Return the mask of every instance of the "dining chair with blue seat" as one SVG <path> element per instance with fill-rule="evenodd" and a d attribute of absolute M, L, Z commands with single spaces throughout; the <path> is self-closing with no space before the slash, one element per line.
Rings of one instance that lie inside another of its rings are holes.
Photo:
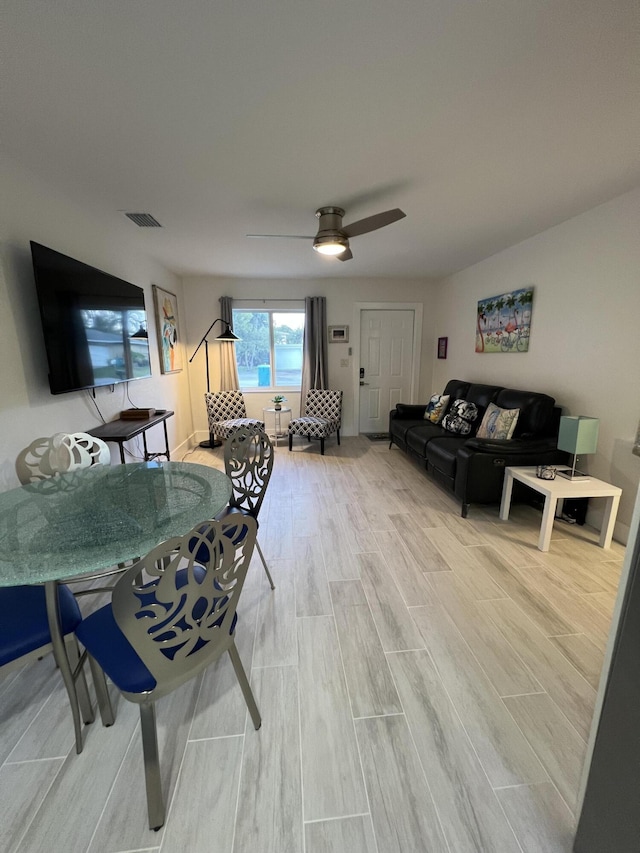
<path fill-rule="evenodd" d="M 232 484 L 232 494 L 227 507 L 215 516 L 219 520 L 232 519 L 234 515 L 252 516 L 258 524 L 258 517 L 273 470 L 274 458 L 274 448 L 271 440 L 263 428 L 248 425 L 240 428 L 228 437 L 224 446 L 224 459 L 225 471 Z M 256 537 L 256 548 L 271 588 L 276 589 L 259 542 Z"/>
<path fill-rule="evenodd" d="M 55 656 L 62 652 L 50 630 L 44 586 L 32 585 L 0 587 L 0 669 L 8 671 L 43 656 L 53 650 Z M 83 658 L 80 654 L 74 632 L 83 619 L 76 599 L 66 585 L 57 585 L 60 632 L 60 642 L 66 643 L 66 652 L 70 665 L 73 684 L 66 685 L 72 707 L 75 724 L 77 710 L 73 708 L 73 701 L 77 695 L 85 724 L 94 720 L 83 668 Z M 78 724 L 76 728 L 76 753 L 82 752 L 82 739 Z M 77 694 L 75 687 L 77 681 Z"/>
<path fill-rule="evenodd" d="M 8 669 L 42 656 L 52 650 L 66 687 L 72 712 L 77 752 L 82 752 L 81 716 L 86 724 L 94 720 L 83 669 L 83 659 L 79 652 L 74 632 L 82 617 L 73 593 L 66 585 L 54 584 L 48 589 L 41 585 L 19 585 L 0 588 L 0 618 L 2 626 L 0 637 L 0 666 Z M 85 433 L 57 433 L 49 437 L 38 437 L 19 453 L 15 463 L 16 473 L 21 484 L 26 487 L 44 480 L 50 480 L 54 489 L 62 488 L 59 475 L 96 464 L 109 464 L 111 457 L 107 443 Z M 52 629 L 47 607 L 47 595 L 52 597 L 52 608 L 57 610 L 58 616 Z M 64 489 L 74 488 L 73 483 L 65 480 Z M 54 587 L 57 595 L 57 606 L 54 594 Z"/>
<path fill-rule="evenodd" d="M 111 461 L 111 453 L 107 443 L 100 439 L 84 432 L 65 433 L 60 432 L 48 437 L 37 438 L 21 451 L 16 460 L 15 467 L 18 478 L 23 485 L 46 479 L 56 479 L 55 489 L 60 482 L 59 475 L 96 465 L 109 465 Z M 78 588 L 76 584 L 85 584 L 99 578 L 106 578 L 120 573 L 126 566 L 119 566 L 78 577 L 72 581 L 74 595 L 78 596 L 93 595 L 111 590 L 111 585 L 83 587 Z M 74 480 L 65 480 L 63 488 L 68 489 L 74 488 Z"/>
<path fill-rule="evenodd" d="M 108 445 L 100 439 L 83 432 L 57 433 L 49 437 L 38 437 L 19 453 L 15 465 L 18 478 L 23 485 L 39 480 L 57 476 L 62 473 L 97 464 L 110 464 L 111 456 Z"/>
<path fill-rule="evenodd" d="M 261 717 L 235 644 L 236 610 L 255 543 L 257 524 L 252 517 L 236 516 L 224 521 L 213 520 L 200 524 L 184 536 L 171 538 L 156 547 L 121 576 L 114 587 L 111 603 L 87 616 L 76 630 L 76 635 L 88 653 L 103 723 L 108 725 L 114 720 L 105 673 L 126 699 L 139 704 L 147 799 L 149 827 L 155 831 L 163 825 L 165 817 L 156 726 L 155 700 L 176 689 L 228 652 L 255 728 L 260 728 Z"/>

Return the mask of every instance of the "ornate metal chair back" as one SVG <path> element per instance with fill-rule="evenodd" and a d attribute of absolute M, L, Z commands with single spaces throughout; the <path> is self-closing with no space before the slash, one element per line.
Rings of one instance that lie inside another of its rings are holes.
<path fill-rule="evenodd" d="M 226 474 L 232 481 L 233 493 L 229 505 L 242 509 L 255 518 L 258 516 L 273 469 L 274 457 L 273 443 L 263 430 L 248 425 L 239 429 L 228 438 L 224 447 L 224 461 Z"/>
<path fill-rule="evenodd" d="M 257 524 L 253 518 L 239 515 L 222 521 L 213 520 L 199 525 L 184 537 L 175 537 L 162 543 L 124 573 L 115 585 L 112 598 L 113 614 L 118 626 L 156 681 L 156 687 L 147 698 L 158 698 L 192 678 L 227 650 L 233 642 L 236 609 L 256 540 Z M 133 701 L 142 701 L 140 696 L 135 696 Z"/>
<path fill-rule="evenodd" d="M 86 433 L 78 432 L 69 434 L 65 433 L 57 433 L 50 437 L 37 438 L 17 456 L 15 467 L 18 478 L 23 485 L 96 464 L 111 464 L 111 455 L 108 445 L 100 439 Z"/>

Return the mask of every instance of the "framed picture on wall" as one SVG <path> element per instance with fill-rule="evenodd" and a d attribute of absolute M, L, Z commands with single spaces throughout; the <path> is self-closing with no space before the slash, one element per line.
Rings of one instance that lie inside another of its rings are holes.
<path fill-rule="evenodd" d="M 448 337 L 438 337 L 437 355 L 438 359 L 446 359 L 447 355 Z"/>
<path fill-rule="evenodd" d="M 532 309 L 534 290 L 531 286 L 479 300 L 477 304 L 476 333 L 475 352 L 480 353 L 526 353 L 529 349 Z"/>
<path fill-rule="evenodd" d="M 176 295 L 153 284 L 152 286 L 161 371 L 164 374 L 180 372 L 182 368 L 182 341 L 179 328 L 177 299 Z"/>
<path fill-rule="evenodd" d="M 345 343 L 349 341 L 349 325 L 340 325 L 328 326 L 328 332 L 329 342 L 340 342 Z"/>

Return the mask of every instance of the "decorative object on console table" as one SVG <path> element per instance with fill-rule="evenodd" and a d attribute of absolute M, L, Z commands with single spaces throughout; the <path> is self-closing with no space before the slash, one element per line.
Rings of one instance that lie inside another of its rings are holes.
<path fill-rule="evenodd" d="M 138 420 L 153 417 L 156 413 L 156 408 L 130 408 L 121 411 L 120 418 L 126 420 Z"/>
<path fill-rule="evenodd" d="M 328 327 L 328 334 L 329 342 L 334 343 L 334 342 L 347 343 L 349 340 L 349 325 L 335 325 Z"/>
<path fill-rule="evenodd" d="M 152 285 L 159 349 L 161 372 L 165 374 L 178 372 L 182 371 L 181 340 L 178 321 L 177 296 L 155 285 Z"/>
<path fill-rule="evenodd" d="M 557 445 L 558 449 L 573 454 L 573 463 L 571 469 L 558 472 L 561 476 L 571 480 L 583 480 L 587 478 L 586 474 L 576 470 L 577 456 L 588 454 L 594 454 L 597 449 L 599 426 L 599 419 L 583 416 L 561 416 Z"/>
<path fill-rule="evenodd" d="M 220 323 L 227 327 L 214 340 L 222 342 L 236 342 L 240 340 L 234 333 L 229 323 L 221 318 L 216 318 L 205 332 L 196 349 L 189 359 L 190 364 L 204 342 L 205 352 L 206 378 L 207 393 L 211 392 L 210 385 L 209 359 L 208 344 L 208 336 L 216 323 Z M 216 440 L 210 435 L 210 439 L 199 443 L 199 447 L 206 448 L 218 447 L 222 445 L 222 441 Z"/>
<path fill-rule="evenodd" d="M 448 337 L 439 337 L 438 340 L 437 355 L 438 359 L 446 359 L 447 355 Z"/>

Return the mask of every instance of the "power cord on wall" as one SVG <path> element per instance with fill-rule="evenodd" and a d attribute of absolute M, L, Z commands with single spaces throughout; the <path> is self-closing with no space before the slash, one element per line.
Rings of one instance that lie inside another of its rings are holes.
<path fill-rule="evenodd" d="M 125 455 L 129 456 L 132 460 L 139 461 L 144 461 L 144 454 L 139 442 L 140 440 L 137 436 L 134 440 L 137 454 L 132 452 L 126 447 L 122 445 Z M 91 390 L 87 389 L 87 394 L 96 409 L 97 413 L 103 424 L 106 424 L 107 422 L 100 409 L 95 398 L 95 389 Z M 128 382 L 125 382 L 125 393 L 128 401 L 134 408 L 138 408 L 130 398 L 128 388 Z"/>
<path fill-rule="evenodd" d="M 90 400 L 93 404 L 97 412 L 97 413 L 103 424 L 107 422 L 106 421 L 96 401 L 94 394 L 89 390 L 86 391 L 87 395 Z"/>

